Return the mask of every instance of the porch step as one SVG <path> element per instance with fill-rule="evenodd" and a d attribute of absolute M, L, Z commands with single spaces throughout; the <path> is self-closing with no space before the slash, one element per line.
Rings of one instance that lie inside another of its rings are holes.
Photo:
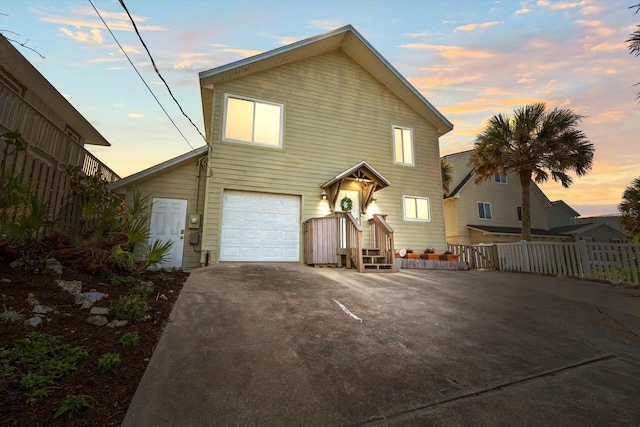
<path fill-rule="evenodd" d="M 392 272 L 392 265 L 390 264 L 379 264 L 365 263 L 363 264 L 365 273 L 369 272 L 371 273 L 375 272 L 377 273 L 388 272 L 388 273 Z"/>

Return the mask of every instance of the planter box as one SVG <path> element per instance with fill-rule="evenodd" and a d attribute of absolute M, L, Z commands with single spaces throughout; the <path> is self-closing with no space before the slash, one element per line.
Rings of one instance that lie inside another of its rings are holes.
<path fill-rule="evenodd" d="M 418 259 L 420 258 L 420 254 L 414 253 L 407 253 L 406 258 L 413 259 Z"/>
<path fill-rule="evenodd" d="M 434 253 L 429 253 L 425 254 L 420 254 L 420 259 L 434 260 L 438 260 L 439 259 L 439 255 Z"/>
<path fill-rule="evenodd" d="M 443 255 L 439 255 L 439 259 L 445 261 L 458 261 L 459 255 L 457 254 L 441 254 Z"/>

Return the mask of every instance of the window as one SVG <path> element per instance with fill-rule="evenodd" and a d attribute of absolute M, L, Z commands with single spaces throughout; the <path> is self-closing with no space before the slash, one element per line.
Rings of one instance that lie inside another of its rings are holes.
<path fill-rule="evenodd" d="M 229 141 L 250 143 L 269 146 L 278 147 L 282 147 L 282 127 L 283 105 L 238 97 L 229 95 L 225 95 L 225 113 L 223 129 L 223 139 Z"/>
<path fill-rule="evenodd" d="M 485 219 L 489 220 L 492 219 L 491 212 L 491 204 L 487 202 L 479 202 L 477 203 L 478 207 L 478 215 L 479 219 Z"/>
<path fill-rule="evenodd" d="M 404 165 L 414 166 L 413 155 L 413 151 L 412 130 L 409 128 L 405 128 L 397 126 L 393 126 L 394 159 L 394 163 Z"/>
<path fill-rule="evenodd" d="M 404 196 L 403 195 L 404 216 L 404 220 L 415 221 L 430 221 L 430 205 L 428 197 Z"/>
<path fill-rule="evenodd" d="M 70 126 L 66 125 L 65 130 L 66 135 L 73 141 L 79 143 L 80 143 L 80 135 L 73 129 Z"/>
<path fill-rule="evenodd" d="M 518 221 L 522 222 L 522 208 L 521 206 L 517 206 L 517 215 Z"/>
<path fill-rule="evenodd" d="M 496 183 L 506 184 L 507 182 L 507 176 L 499 173 L 497 173 L 494 175 L 494 179 Z"/>

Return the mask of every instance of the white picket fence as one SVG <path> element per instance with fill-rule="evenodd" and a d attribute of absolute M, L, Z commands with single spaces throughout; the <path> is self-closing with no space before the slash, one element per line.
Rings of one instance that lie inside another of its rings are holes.
<path fill-rule="evenodd" d="M 589 243 L 582 241 L 575 243 L 523 242 L 496 244 L 499 262 L 499 269 L 503 271 L 518 271 L 571 276 L 592 279 L 601 279 L 616 283 L 640 284 L 640 244 L 606 243 Z"/>

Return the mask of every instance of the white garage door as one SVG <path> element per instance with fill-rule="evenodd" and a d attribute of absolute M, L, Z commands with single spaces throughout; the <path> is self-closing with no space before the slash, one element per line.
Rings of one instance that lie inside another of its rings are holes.
<path fill-rule="evenodd" d="M 273 194 L 232 191 L 225 191 L 223 199 L 220 261 L 266 261 L 299 262 L 300 223 L 300 197 L 294 196 Z"/>

